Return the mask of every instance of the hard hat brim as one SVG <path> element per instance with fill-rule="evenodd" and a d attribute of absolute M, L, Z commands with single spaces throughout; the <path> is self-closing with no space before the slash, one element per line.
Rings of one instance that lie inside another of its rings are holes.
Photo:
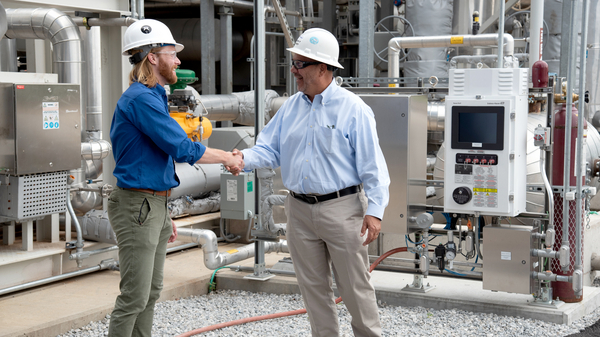
<path fill-rule="evenodd" d="M 317 57 L 315 55 L 304 52 L 303 50 L 295 47 L 291 47 L 293 48 L 287 48 L 287 50 L 295 54 L 297 54 L 322 63 L 336 67 L 341 69 L 345 69 L 344 68 L 339 62 L 328 59 Z"/>

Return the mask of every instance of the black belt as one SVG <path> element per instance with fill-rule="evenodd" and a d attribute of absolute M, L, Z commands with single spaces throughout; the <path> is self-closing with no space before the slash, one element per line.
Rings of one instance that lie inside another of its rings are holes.
<path fill-rule="evenodd" d="M 292 191 L 289 192 L 293 197 L 309 204 L 313 204 L 330 200 L 338 198 L 357 193 L 361 191 L 361 185 L 352 186 L 329 194 L 322 195 L 298 194 Z"/>

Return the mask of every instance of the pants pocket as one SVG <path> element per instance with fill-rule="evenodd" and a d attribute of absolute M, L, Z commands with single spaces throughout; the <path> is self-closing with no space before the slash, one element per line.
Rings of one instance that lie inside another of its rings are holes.
<path fill-rule="evenodd" d="M 148 218 L 151 210 L 151 207 L 149 201 L 145 197 L 139 209 L 139 213 L 137 219 L 138 225 L 142 226 Z"/>

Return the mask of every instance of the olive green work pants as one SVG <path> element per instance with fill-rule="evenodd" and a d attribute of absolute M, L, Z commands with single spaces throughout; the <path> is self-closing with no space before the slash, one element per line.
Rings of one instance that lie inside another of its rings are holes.
<path fill-rule="evenodd" d="M 117 298 L 110 320 L 109 336 L 114 337 L 128 336 L 139 337 L 150 337 L 152 328 L 155 303 L 158 299 L 163 286 L 163 273 L 168 239 L 172 234 L 172 224 L 168 213 L 166 196 L 157 196 L 147 193 L 122 189 L 117 187 L 111 194 L 108 203 L 108 213 L 110 222 L 118 240 L 120 273 L 121 278 L 120 285 L 121 294 Z"/>

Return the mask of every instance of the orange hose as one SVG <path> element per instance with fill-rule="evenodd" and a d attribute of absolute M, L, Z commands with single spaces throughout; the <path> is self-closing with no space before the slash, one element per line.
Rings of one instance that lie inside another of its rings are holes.
<path fill-rule="evenodd" d="M 232 321 L 213 325 L 197 329 L 181 334 L 175 337 L 190 337 L 201 333 L 215 330 L 256 321 L 279 318 L 307 313 L 305 308 L 296 310 L 278 313 L 252 317 L 240 319 Z M 379 263 L 391 255 L 401 252 L 406 252 L 408 247 L 400 247 L 391 250 L 378 257 L 370 267 L 369 272 L 372 272 Z M 336 305 L 341 302 L 343 298 L 339 297 L 335 300 Z"/>

